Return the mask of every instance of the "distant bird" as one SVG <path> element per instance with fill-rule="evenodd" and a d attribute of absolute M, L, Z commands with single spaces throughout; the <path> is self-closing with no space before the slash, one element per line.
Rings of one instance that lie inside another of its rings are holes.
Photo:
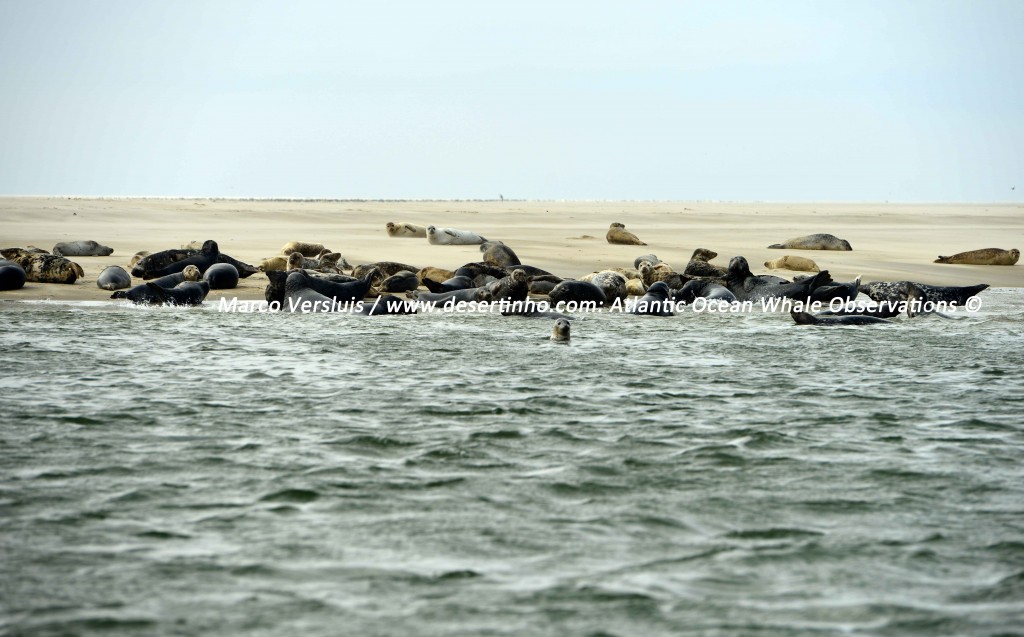
<path fill-rule="evenodd" d="M 1014 191 L 1015 190 L 1015 186 L 1013 187 L 1011 187 L 1011 191 Z"/>

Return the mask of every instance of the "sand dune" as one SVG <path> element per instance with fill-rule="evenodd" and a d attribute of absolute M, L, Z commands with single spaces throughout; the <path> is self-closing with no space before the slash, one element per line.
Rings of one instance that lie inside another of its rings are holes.
<path fill-rule="evenodd" d="M 696 247 L 710 248 L 720 254 L 713 262 L 725 266 L 731 256 L 745 255 L 756 273 L 766 273 L 763 262 L 789 253 L 809 257 L 841 282 L 862 274 L 865 281 L 909 279 L 936 285 L 990 284 L 994 287 L 1024 287 L 1024 266 L 970 266 L 931 263 L 939 255 L 990 247 L 1024 249 L 1024 206 L 1013 204 L 790 204 L 672 202 L 413 201 L 309 201 L 173 199 L 102 199 L 51 197 L 0 197 L 0 247 L 36 246 L 49 250 L 59 241 L 91 239 L 115 248 L 110 257 L 75 257 L 87 275 L 73 285 L 28 283 L 23 290 L 0 293 L 0 299 L 106 300 L 110 293 L 95 287 L 96 276 L 106 265 L 125 265 L 135 251 L 173 248 L 194 240 L 215 239 L 224 253 L 253 264 L 276 253 L 290 239 L 320 242 L 341 253 L 352 265 L 388 259 L 423 266 L 455 267 L 480 258 L 478 246 L 434 246 L 421 239 L 390 238 L 385 231 L 386 221 L 401 221 L 469 230 L 510 245 L 524 262 L 572 278 L 606 267 L 630 266 L 637 255 L 652 253 L 681 270 Z M 830 233 L 850 241 L 853 252 L 769 250 L 767 245 L 810 233 Z M 261 300 L 267 279 L 261 274 L 243 280 L 238 289 L 210 293 L 210 301 L 222 296 Z M 609 224 L 619 220 L 648 246 L 609 245 L 603 238 Z"/>

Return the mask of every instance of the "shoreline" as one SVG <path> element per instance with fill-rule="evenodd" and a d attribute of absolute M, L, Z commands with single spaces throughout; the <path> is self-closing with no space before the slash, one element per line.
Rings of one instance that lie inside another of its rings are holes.
<path fill-rule="evenodd" d="M 105 300 L 111 293 L 95 286 L 96 275 L 109 264 L 125 267 L 135 251 L 172 249 L 194 240 L 215 239 L 223 252 L 252 265 L 277 254 L 284 243 L 294 240 L 315 241 L 341 253 L 353 265 L 383 260 L 451 269 L 481 259 L 478 246 L 434 246 L 421 239 L 390 238 L 383 227 L 389 221 L 467 229 L 508 244 L 524 262 L 565 277 L 579 277 L 593 271 L 613 267 L 630 267 L 635 257 L 652 252 L 681 272 L 695 248 L 709 248 L 719 254 L 712 262 L 724 266 L 732 256 L 746 256 L 755 274 L 770 274 L 791 278 L 799 272 L 763 268 L 763 262 L 789 254 L 810 258 L 840 282 L 862 275 L 864 281 L 911 280 L 933 285 L 970 285 L 987 282 L 992 287 L 1024 288 L 1021 266 L 974 266 L 931 263 L 938 256 L 989 247 L 1024 248 L 1024 205 L 1009 203 L 952 204 L 786 203 L 470 200 L 370 200 L 29 196 L 0 198 L 0 248 L 36 246 L 50 251 L 56 242 L 91 239 L 115 249 L 109 257 L 73 257 L 83 268 L 86 276 L 72 285 L 29 283 L 21 290 L 0 293 L 0 299 Z M 767 245 L 811 233 L 829 233 L 850 241 L 852 252 L 767 249 Z M 267 277 L 259 273 L 241 281 L 237 289 L 212 291 L 208 299 L 216 302 L 220 297 L 261 300 Z M 648 246 L 608 245 L 603 236 L 611 222 L 621 222 Z"/>

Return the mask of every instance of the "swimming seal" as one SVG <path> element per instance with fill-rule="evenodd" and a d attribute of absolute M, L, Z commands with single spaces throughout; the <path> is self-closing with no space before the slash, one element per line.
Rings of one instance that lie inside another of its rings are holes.
<path fill-rule="evenodd" d="M 770 270 L 779 269 L 784 269 L 793 271 L 818 272 L 821 270 L 813 260 L 802 257 L 790 255 L 786 255 L 769 261 L 764 262 L 764 266 Z"/>
<path fill-rule="evenodd" d="M 780 244 L 769 245 L 768 249 L 787 249 L 820 250 L 851 251 L 852 247 L 848 241 L 836 237 L 830 234 L 813 234 L 789 239 Z"/>
<path fill-rule="evenodd" d="M 995 265 L 1012 266 L 1018 262 L 1020 254 L 1018 249 L 1005 250 L 996 248 L 983 249 L 958 253 L 951 256 L 939 256 L 933 263 L 980 265 Z"/>
<path fill-rule="evenodd" d="M 802 325 L 819 325 L 826 326 L 891 324 L 892 322 L 885 319 L 867 315 L 818 316 L 802 311 L 791 310 L 790 313 L 795 323 Z"/>
<path fill-rule="evenodd" d="M 237 269 L 229 263 L 216 263 L 209 267 L 203 274 L 203 279 L 209 283 L 211 289 L 232 289 L 238 286 L 239 276 Z"/>
<path fill-rule="evenodd" d="M 571 336 L 570 334 L 571 330 L 569 321 L 564 318 L 559 318 L 553 324 L 550 340 L 557 342 L 566 343 L 570 341 Z"/>
<path fill-rule="evenodd" d="M 501 242 L 489 242 L 481 243 L 480 249 L 483 254 L 483 262 L 505 268 L 509 268 L 514 266 L 518 266 L 522 263 L 513 250 Z"/>
<path fill-rule="evenodd" d="M 113 249 L 91 240 L 82 240 L 78 241 L 57 243 L 52 250 L 52 254 L 59 256 L 76 256 L 80 257 L 89 256 L 108 256 L 113 253 Z"/>
<path fill-rule="evenodd" d="M 435 245 L 470 245 L 481 244 L 485 242 L 485 238 L 473 232 L 449 228 L 438 228 L 435 226 L 431 225 L 427 227 L 426 236 L 428 243 Z"/>
<path fill-rule="evenodd" d="M 392 222 L 386 222 L 386 231 L 388 236 L 402 238 L 426 238 L 426 227 L 403 222 L 396 223 Z"/>
<path fill-rule="evenodd" d="M 609 244 L 630 245 L 648 245 L 643 242 L 634 234 L 625 230 L 625 226 L 621 223 L 616 222 L 609 225 L 609 229 L 606 234 L 606 239 Z"/>
<path fill-rule="evenodd" d="M 119 266 L 113 265 L 105 268 L 99 275 L 96 280 L 97 287 L 111 291 L 125 289 L 131 287 L 131 278 L 129 273 L 123 268 Z"/>

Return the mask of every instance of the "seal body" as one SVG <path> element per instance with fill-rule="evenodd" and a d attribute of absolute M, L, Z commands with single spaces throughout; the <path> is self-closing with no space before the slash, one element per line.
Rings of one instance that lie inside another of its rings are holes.
<path fill-rule="evenodd" d="M 820 250 L 851 251 L 852 247 L 848 241 L 835 237 L 834 235 L 821 233 L 822 234 L 813 234 L 790 239 L 780 244 L 769 245 L 768 249 L 787 249 Z"/>
<path fill-rule="evenodd" d="M 143 258 L 150 255 L 150 251 L 137 251 L 132 257 L 129 262 L 128 267 L 132 268 Z"/>
<path fill-rule="evenodd" d="M 673 300 L 690 304 L 697 298 L 704 298 L 721 301 L 730 302 L 734 302 L 738 299 L 728 288 L 708 279 L 693 279 L 685 283 L 673 296 Z"/>
<path fill-rule="evenodd" d="M 478 234 L 474 232 L 450 228 L 438 228 L 435 226 L 431 225 L 426 228 L 426 236 L 428 243 L 435 245 L 472 245 L 485 243 L 486 239 Z"/>
<path fill-rule="evenodd" d="M 605 305 L 606 299 L 601 289 L 592 283 L 584 281 L 566 280 L 557 285 L 548 295 L 552 306 L 556 306 L 561 303 L 593 303 L 599 306 Z"/>
<path fill-rule="evenodd" d="M 559 318 L 553 324 L 550 340 L 558 342 L 566 343 L 570 341 L 570 334 L 571 330 L 569 321 L 565 318 Z"/>
<path fill-rule="evenodd" d="M 395 262 L 382 261 L 374 263 L 357 265 L 351 272 L 352 277 L 362 279 L 369 271 L 376 270 L 381 278 L 385 278 L 396 274 L 402 271 L 417 272 L 420 268 L 411 265 Z"/>
<path fill-rule="evenodd" d="M 710 260 L 715 258 L 719 255 L 711 250 L 703 248 L 696 248 L 682 274 L 693 277 L 700 277 L 723 278 L 726 273 L 726 269 L 709 263 Z"/>
<path fill-rule="evenodd" d="M 606 241 L 611 244 L 628 245 L 648 245 L 642 241 L 634 234 L 625 230 L 624 224 L 616 222 L 611 224 L 606 234 Z"/>
<path fill-rule="evenodd" d="M 1005 250 L 996 248 L 983 249 L 958 253 L 951 256 L 939 256 L 934 263 L 980 265 L 1014 265 L 1018 262 L 1020 254 L 1018 249 Z"/>
<path fill-rule="evenodd" d="M 672 302 L 669 297 L 669 289 L 667 284 L 662 281 L 658 281 L 649 287 L 647 293 L 640 299 L 636 303 L 631 313 L 637 315 L 662 316 L 660 317 L 674 316 L 671 306 Z"/>
<path fill-rule="evenodd" d="M 764 262 L 764 266 L 770 270 L 779 269 L 784 269 L 794 271 L 815 272 L 819 272 L 820 268 L 813 260 L 803 257 L 791 255 L 788 255 Z"/>
<path fill-rule="evenodd" d="M 0 259 L 0 291 L 7 291 L 21 289 L 24 285 L 27 279 L 25 271 L 19 264 L 5 259 Z"/>
<path fill-rule="evenodd" d="M 403 270 L 384 279 L 377 287 L 376 291 L 380 294 L 406 292 L 415 290 L 419 287 L 420 283 L 415 273 L 411 271 Z"/>
<path fill-rule="evenodd" d="M 805 300 L 813 290 L 832 281 L 831 277 L 827 270 L 820 272 L 809 278 L 798 282 L 791 282 L 783 278 L 770 275 L 753 275 L 749 269 L 749 265 L 745 257 L 737 256 L 730 260 L 726 280 L 726 286 L 735 296 L 738 301 L 755 301 L 766 298 L 775 298 L 780 297 L 798 300 Z"/>
<path fill-rule="evenodd" d="M 203 277 L 196 266 L 190 265 L 181 272 L 168 275 L 150 281 L 126 290 L 115 291 L 110 298 L 115 299 L 127 299 L 137 303 L 161 303 L 160 299 L 156 297 L 149 287 L 149 283 L 165 289 L 171 289 L 184 282 L 197 282 Z"/>
<path fill-rule="evenodd" d="M 388 222 L 386 225 L 386 232 L 390 237 L 409 238 L 426 238 L 426 227 L 404 222 Z"/>
<path fill-rule="evenodd" d="M 818 316 L 806 312 L 791 310 L 790 314 L 796 323 L 802 325 L 819 325 L 826 326 L 891 324 L 891 321 L 873 316 L 863 315 Z"/>
<path fill-rule="evenodd" d="M 905 281 L 897 281 L 893 282 L 873 282 L 861 284 L 859 288 L 861 292 L 865 294 L 874 301 L 881 302 L 897 303 L 907 298 L 911 286 L 917 286 L 926 296 L 929 301 L 951 305 L 964 306 L 968 299 L 989 288 L 989 284 L 980 284 L 972 286 L 933 286 L 915 282 Z"/>
<path fill-rule="evenodd" d="M 233 289 L 238 285 L 239 279 L 239 275 L 237 269 L 229 263 L 216 263 L 208 268 L 203 275 L 203 280 L 208 282 L 211 289 Z"/>
<path fill-rule="evenodd" d="M 89 240 L 83 240 L 81 241 L 65 242 L 57 243 L 52 250 L 52 254 L 59 256 L 108 256 L 113 253 L 113 249 L 107 246 L 104 246 L 95 241 Z"/>
<path fill-rule="evenodd" d="M 261 271 L 265 272 L 274 271 L 284 271 L 288 269 L 288 257 L 283 255 L 279 255 L 262 260 L 257 267 Z"/>
<path fill-rule="evenodd" d="M 298 252 L 306 257 L 315 257 L 327 249 L 323 244 L 298 241 L 291 241 L 282 246 L 281 251 L 281 255 L 287 255 L 293 252 Z"/>
<path fill-rule="evenodd" d="M 425 287 L 432 293 L 442 293 L 479 287 L 475 283 L 474 279 L 466 276 L 456 276 L 439 283 L 431 279 L 425 279 L 422 281 Z"/>
<path fill-rule="evenodd" d="M 483 254 L 483 262 L 505 268 L 509 268 L 521 265 L 521 261 L 511 248 L 500 242 L 485 242 L 480 245 L 480 249 Z"/>
<path fill-rule="evenodd" d="M 527 300 L 529 293 L 529 285 L 526 274 L 522 269 L 514 269 L 510 275 L 491 284 L 488 288 L 492 295 L 494 302 L 505 300 L 513 302 Z"/>
<path fill-rule="evenodd" d="M 610 302 L 617 298 L 624 301 L 628 294 L 626 286 L 628 280 L 622 275 L 614 271 L 606 270 L 596 273 L 590 277 L 590 282 L 600 288 L 605 297 L 606 302 Z"/>
<path fill-rule="evenodd" d="M 652 254 L 647 254 L 637 257 L 634 261 L 634 269 L 639 270 L 640 264 L 646 262 L 653 266 L 662 262 L 656 255 Z"/>
<path fill-rule="evenodd" d="M 129 288 L 131 285 L 131 278 L 129 273 L 123 268 L 119 266 L 108 266 L 98 276 L 96 281 L 98 288 L 113 291 Z"/>
<path fill-rule="evenodd" d="M 485 288 L 469 288 L 440 293 L 422 292 L 415 290 L 408 292 L 407 296 L 412 299 L 426 302 L 441 303 L 445 303 L 454 299 L 455 302 L 491 302 L 493 298 L 489 290 Z"/>
<path fill-rule="evenodd" d="M 84 277 L 84 272 L 79 264 L 57 255 L 33 252 L 17 248 L 3 250 L 1 254 L 6 259 L 20 266 L 24 270 L 27 282 L 53 283 L 72 284 L 79 278 Z"/>

